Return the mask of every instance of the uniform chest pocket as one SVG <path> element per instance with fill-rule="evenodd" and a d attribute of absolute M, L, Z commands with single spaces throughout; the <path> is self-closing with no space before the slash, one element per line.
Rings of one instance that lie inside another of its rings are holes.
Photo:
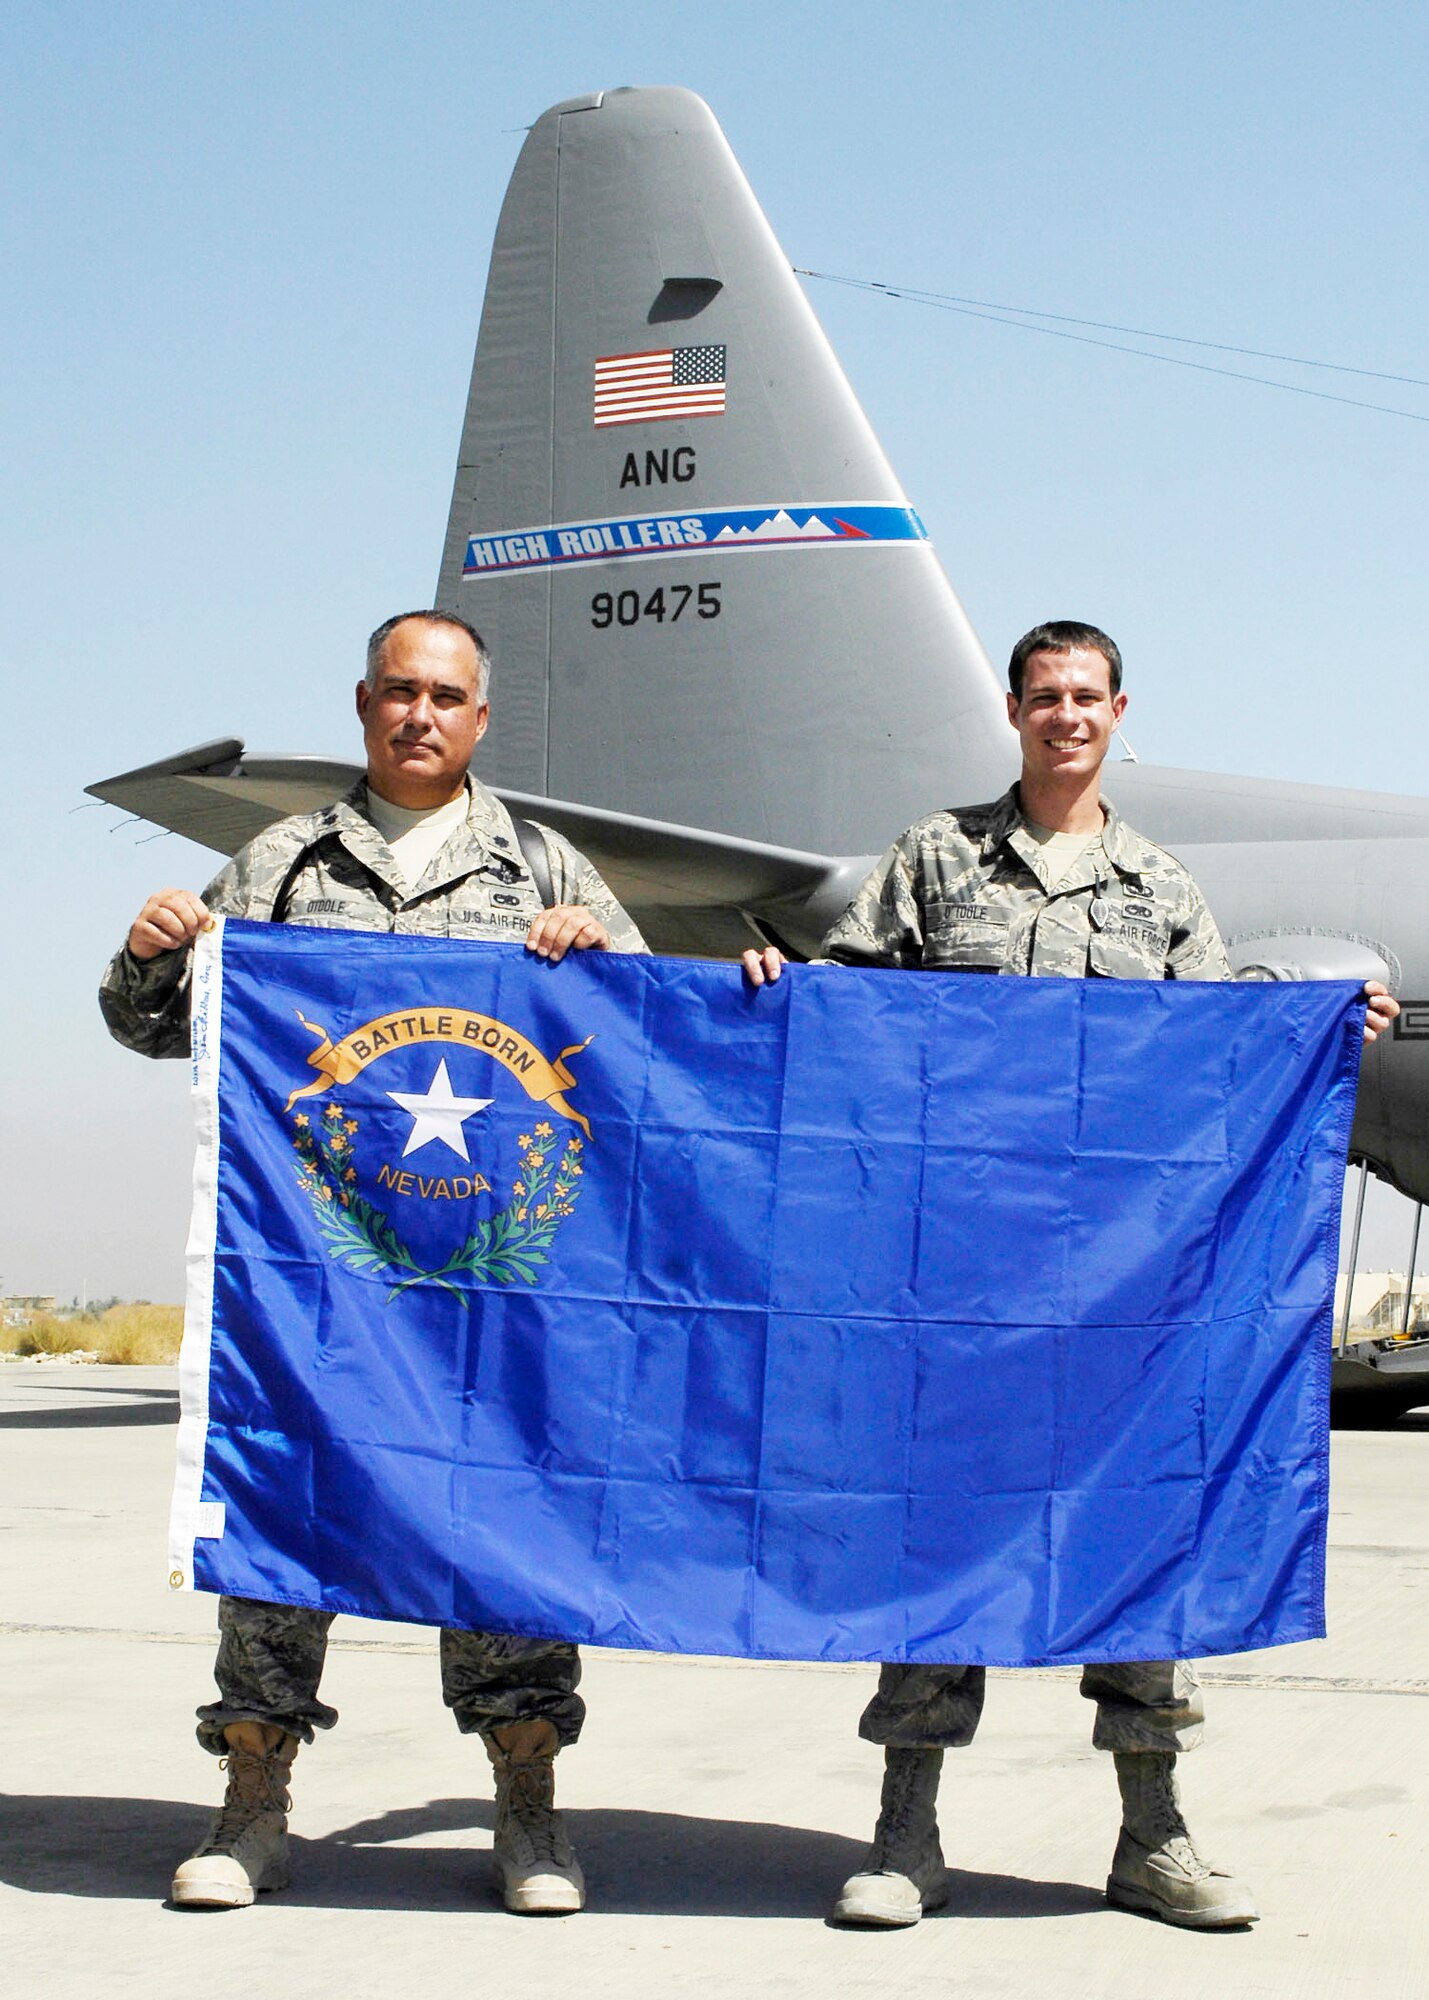
<path fill-rule="evenodd" d="M 380 913 L 371 902 L 361 905 L 353 898 L 309 897 L 288 900 L 283 911 L 283 921 L 297 926 L 327 929 L 372 929 L 380 926 Z"/>
<path fill-rule="evenodd" d="M 507 888 L 482 883 L 478 893 L 468 895 L 447 912 L 446 929 L 450 935 L 511 941 L 524 938 L 540 906 L 523 884 Z"/>
<path fill-rule="evenodd" d="M 923 961 L 925 968 L 958 971 L 1000 972 L 1005 961 L 1008 941 L 1008 920 L 989 911 L 970 909 L 965 913 L 945 914 L 929 932 L 925 942 Z"/>
<path fill-rule="evenodd" d="M 1132 929 L 1111 929 L 1090 935 L 1088 954 L 1089 975 L 1127 979 L 1163 979 L 1165 969 L 1165 944 L 1159 929 L 1149 926 Z"/>

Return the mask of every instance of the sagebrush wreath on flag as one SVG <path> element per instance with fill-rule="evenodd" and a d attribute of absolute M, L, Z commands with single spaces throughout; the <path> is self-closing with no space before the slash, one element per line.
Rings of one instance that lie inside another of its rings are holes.
<path fill-rule="evenodd" d="M 1035 1663 L 1213 1654 L 1322 1632 L 1329 1338 L 1340 1190 L 1359 1060 L 1359 997 L 1351 986 L 999 980 L 797 967 L 759 993 L 733 967 L 588 952 L 552 967 L 515 947 L 227 921 L 198 945 L 194 978 L 194 1086 L 200 1128 L 171 1559 L 176 1584 L 388 1618 L 629 1646 L 767 1657 Z"/>

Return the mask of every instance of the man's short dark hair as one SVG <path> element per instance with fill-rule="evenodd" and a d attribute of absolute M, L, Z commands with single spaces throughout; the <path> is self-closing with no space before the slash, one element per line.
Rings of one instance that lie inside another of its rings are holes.
<path fill-rule="evenodd" d="M 386 641 L 396 627 L 411 620 L 418 620 L 428 624 L 454 627 L 465 633 L 473 643 L 477 658 L 477 705 L 484 705 L 489 698 L 490 656 L 488 648 L 474 627 L 459 615 L 432 609 L 420 609 L 395 615 L 384 621 L 371 635 L 367 645 L 365 679 L 368 689 L 375 687 Z"/>
<path fill-rule="evenodd" d="M 1092 625 L 1060 619 L 1039 625 L 1023 636 L 1013 648 L 1008 669 L 1009 686 L 1015 699 L 1021 701 L 1025 667 L 1028 659 L 1038 651 L 1063 652 L 1078 649 L 1100 652 L 1108 664 L 1112 696 L 1120 692 L 1122 681 L 1122 658 L 1116 643 L 1104 632 Z"/>

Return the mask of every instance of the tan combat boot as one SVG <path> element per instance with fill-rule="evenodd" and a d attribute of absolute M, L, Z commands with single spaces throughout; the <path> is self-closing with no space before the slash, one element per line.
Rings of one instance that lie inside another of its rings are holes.
<path fill-rule="evenodd" d="M 504 1908 L 518 1914 L 567 1914 L 584 1907 L 584 1879 L 559 1813 L 554 1808 L 554 1761 L 559 1745 L 556 1729 L 547 1719 L 506 1724 L 491 1730 L 484 1739 L 497 1779 L 493 1853 L 502 1877 Z"/>
<path fill-rule="evenodd" d="M 940 1749 L 903 1749 L 890 1747 L 885 1750 L 885 1769 L 880 1812 L 872 1845 L 860 1869 L 844 1885 L 831 1917 L 834 1922 L 883 1927 L 907 1926 L 917 1923 L 925 1910 L 940 1907 L 947 1899 L 946 1877 L 936 1818 L 936 1799 L 943 1754 Z"/>
<path fill-rule="evenodd" d="M 1243 1926 L 1257 1921 L 1259 1913 L 1247 1887 L 1226 1871 L 1205 1863 L 1194 1847 L 1180 1808 L 1173 1753 L 1116 1753 L 1115 1763 L 1123 1804 L 1123 1824 L 1106 1887 L 1107 1902 L 1115 1906 L 1152 1914 L 1169 1923 L 1189 1928 L 1213 1929 Z"/>
<path fill-rule="evenodd" d="M 207 1835 L 193 1856 L 181 1864 L 172 1881 L 172 1903 L 183 1907 L 232 1908 L 250 1905 L 259 1891 L 286 1888 L 289 1880 L 286 1814 L 292 1805 L 287 1786 L 299 1741 L 275 1725 L 243 1722 L 225 1728 L 227 1787 L 224 1803 L 211 1822 Z"/>

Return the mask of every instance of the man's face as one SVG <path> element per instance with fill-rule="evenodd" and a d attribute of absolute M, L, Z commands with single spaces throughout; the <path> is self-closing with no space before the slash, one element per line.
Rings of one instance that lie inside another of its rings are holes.
<path fill-rule="evenodd" d="M 489 707 L 477 700 L 478 666 L 476 650 L 467 634 L 456 627 L 412 619 L 399 624 L 388 637 L 374 687 L 357 685 L 357 711 L 363 727 L 370 785 L 384 799 L 410 809 L 444 804 L 459 794 L 472 755 L 487 726 Z"/>
<path fill-rule="evenodd" d="M 1125 694 L 1111 695 L 1109 663 L 1099 651 L 1077 648 L 1065 652 L 1037 651 L 1026 660 L 1021 700 L 1007 694 L 1008 718 L 1019 733 L 1026 775 L 1036 778 L 1088 779 L 1099 770 L 1126 705 Z"/>

